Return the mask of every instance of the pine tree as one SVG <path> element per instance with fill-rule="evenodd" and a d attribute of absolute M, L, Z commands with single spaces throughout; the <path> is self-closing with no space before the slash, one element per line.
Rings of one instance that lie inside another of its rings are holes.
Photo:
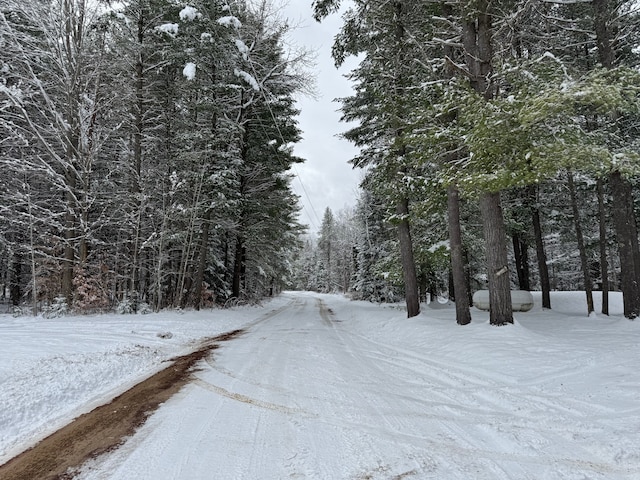
<path fill-rule="evenodd" d="M 322 282 L 323 286 L 321 290 L 325 292 L 331 292 L 334 288 L 335 284 L 334 279 L 334 267 L 335 261 L 334 256 L 334 252 L 336 241 L 336 228 L 333 213 L 328 206 L 324 213 L 319 233 L 318 246 L 321 254 L 321 258 L 324 266 L 326 277 Z"/>

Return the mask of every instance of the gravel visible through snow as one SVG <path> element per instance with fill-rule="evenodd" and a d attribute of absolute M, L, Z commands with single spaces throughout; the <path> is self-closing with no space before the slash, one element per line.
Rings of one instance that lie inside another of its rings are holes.
<path fill-rule="evenodd" d="M 219 342 L 227 341 L 241 334 L 243 330 L 235 330 L 207 340 L 202 347 L 191 353 L 171 360 L 167 367 L 134 386 L 108 403 L 80 416 L 67 425 L 0 467 L 0 479 L 22 480 L 72 478 L 74 470 L 88 460 L 115 449 L 137 430 L 156 409 L 175 394 L 190 380 L 193 366 L 208 355 L 219 346 Z"/>

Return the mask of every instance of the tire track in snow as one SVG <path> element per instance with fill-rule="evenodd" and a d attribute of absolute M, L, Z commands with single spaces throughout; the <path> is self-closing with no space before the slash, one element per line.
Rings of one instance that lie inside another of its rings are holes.
<path fill-rule="evenodd" d="M 601 405 L 595 405 L 582 400 L 563 397 L 562 400 L 555 400 L 533 388 L 526 388 L 524 396 L 520 384 L 511 393 L 509 383 L 499 383 L 475 369 L 466 369 L 442 363 L 408 350 L 396 348 L 372 340 L 360 335 L 352 334 L 375 346 L 377 350 L 369 350 L 371 360 L 387 363 L 401 371 L 411 371 L 415 378 L 422 378 L 424 382 L 432 383 L 435 388 L 439 388 L 438 383 L 450 386 L 453 394 L 443 394 L 460 407 L 467 407 L 471 404 L 488 405 L 494 408 L 486 408 L 486 412 L 491 412 L 498 408 L 501 414 L 505 414 L 505 407 L 515 405 L 508 413 L 531 424 L 535 422 L 536 413 L 541 411 L 540 406 L 546 407 L 542 417 L 548 418 L 549 410 L 555 411 L 557 423 L 566 422 L 567 417 L 571 417 L 577 421 L 583 421 L 589 419 L 578 406 L 596 408 L 603 414 L 616 414 L 614 409 Z M 461 391 L 465 394 L 466 401 L 462 402 L 459 399 Z M 556 431 L 565 430 L 560 426 L 552 428 Z M 591 427 L 585 426 L 585 431 L 592 431 Z M 574 402 L 574 407 L 566 404 Z M 392 353 L 385 356 L 384 351 Z"/>
<path fill-rule="evenodd" d="M 345 389 L 351 394 L 349 400 L 357 410 L 349 419 L 342 418 L 343 428 L 345 422 L 353 427 L 349 430 L 360 431 L 359 441 L 351 446 L 355 452 L 366 443 L 373 452 L 376 448 L 373 439 L 378 438 L 382 431 L 387 437 L 390 433 L 395 438 L 400 439 L 403 432 L 412 428 L 412 419 L 398 413 L 405 410 L 406 400 L 399 401 L 404 407 L 390 408 L 386 400 L 382 400 L 377 389 L 386 386 L 366 379 L 388 378 L 388 374 L 367 356 L 365 351 L 348 336 L 344 334 L 340 326 L 342 322 L 336 316 L 319 298 L 317 304 L 320 314 L 335 340 L 329 343 L 336 346 L 331 351 L 335 364 L 340 366 L 349 388 Z M 395 442 L 403 445 L 404 458 L 399 465 L 391 465 L 383 462 L 384 452 L 379 452 L 380 458 L 376 467 L 350 477 L 356 479 L 381 478 L 401 479 L 424 475 L 435 470 L 434 460 L 426 453 L 422 447 L 416 448 L 416 442 Z M 374 428 L 370 423 L 371 412 L 382 423 Z M 407 461 L 410 466 L 407 470 Z M 412 404 L 416 399 L 411 399 Z M 365 463 L 364 458 L 361 463 Z"/>
<path fill-rule="evenodd" d="M 601 473 L 631 474 L 640 472 L 640 469 L 620 468 L 610 463 L 597 460 L 598 456 L 588 445 L 575 443 L 574 438 L 577 433 L 585 435 L 600 431 L 599 427 L 584 422 L 586 415 L 579 409 L 573 408 L 530 389 L 524 397 L 521 391 L 509 391 L 508 386 L 471 369 L 454 369 L 449 365 L 434 361 L 424 356 L 376 342 L 359 335 L 342 335 L 336 323 L 331 323 L 337 335 L 350 354 L 360 365 L 370 369 L 374 377 L 385 371 L 371 366 L 381 361 L 401 372 L 404 379 L 408 372 L 415 378 L 421 378 L 426 385 L 439 386 L 441 398 L 448 398 L 458 409 L 467 408 L 471 405 L 482 405 L 483 409 L 475 409 L 474 416 L 480 413 L 485 417 L 483 421 L 467 420 L 452 409 L 449 416 L 425 413 L 422 417 L 431 417 L 445 432 L 450 431 L 456 440 L 455 448 L 465 455 L 476 453 L 491 462 L 496 452 L 478 450 L 475 445 L 497 445 L 509 465 L 494 463 L 493 467 L 502 471 L 509 479 L 524 474 L 518 465 L 522 462 L 543 465 L 553 464 L 584 468 Z M 549 418 L 549 410 L 553 411 L 557 422 L 553 424 L 539 425 L 536 421 L 536 412 L 540 413 L 542 418 Z M 382 409 L 363 396 L 363 400 L 375 409 L 386 423 L 390 419 Z M 376 346 L 376 350 L 370 349 L 364 350 L 352 342 L 354 337 Z M 537 452 L 546 449 L 559 450 L 559 455 L 540 454 L 528 456 L 526 451 Z M 390 428 L 394 435 L 401 434 L 397 423 Z M 408 399 L 415 407 L 419 405 L 419 401 Z M 460 399 L 460 392 L 465 392 L 466 401 Z M 567 437 L 567 431 L 571 432 L 572 439 Z M 449 443 L 446 450 L 452 449 L 453 445 Z M 420 441 L 429 441 L 420 436 Z M 463 430 L 460 423 L 467 425 Z"/>
<path fill-rule="evenodd" d="M 261 408 L 280 412 L 284 414 L 300 414 L 311 417 L 316 417 L 316 416 L 306 411 L 257 399 L 249 396 L 233 392 L 205 381 L 199 378 L 195 378 L 192 383 L 217 394 L 234 400 L 243 403 Z"/>

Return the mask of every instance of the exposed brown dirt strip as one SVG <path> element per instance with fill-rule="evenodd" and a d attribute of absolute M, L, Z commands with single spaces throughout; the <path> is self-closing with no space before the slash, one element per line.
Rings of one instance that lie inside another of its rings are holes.
<path fill-rule="evenodd" d="M 58 480 L 72 478 L 69 469 L 80 465 L 86 460 L 116 448 L 137 430 L 156 409 L 189 382 L 194 364 L 218 347 L 219 342 L 227 341 L 243 333 L 243 330 L 235 330 L 206 340 L 201 348 L 189 354 L 171 360 L 171 365 L 133 387 L 107 404 L 99 407 L 88 413 L 80 416 L 64 427 L 0 467 L 0 480 Z"/>

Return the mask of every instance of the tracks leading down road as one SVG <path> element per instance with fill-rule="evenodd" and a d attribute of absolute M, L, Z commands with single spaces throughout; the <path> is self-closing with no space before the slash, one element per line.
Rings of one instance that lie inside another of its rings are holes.
<path fill-rule="evenodd" d="M 528 386 L 509 384 L 509 380 L 472 366 L 458 366 L 408 347 L 367 334 L 365 322 L 353 322 L 346 304 L 309 294 L 290 294 L 290 304 L 264 314 L 246 327 L 244 333 L 197 359 L 191 381 L 156 411 L 137 432 L 117 449 L 86 464 L 77 480 L 164 480 L 347 479 L 351 480 L 426 479 L 468 480 L 585 478 L 627 480 L 639 473 L 602 460 L 594 440 L 605 425 L 592 426 L 567 398 L 548 397 Z"/>

